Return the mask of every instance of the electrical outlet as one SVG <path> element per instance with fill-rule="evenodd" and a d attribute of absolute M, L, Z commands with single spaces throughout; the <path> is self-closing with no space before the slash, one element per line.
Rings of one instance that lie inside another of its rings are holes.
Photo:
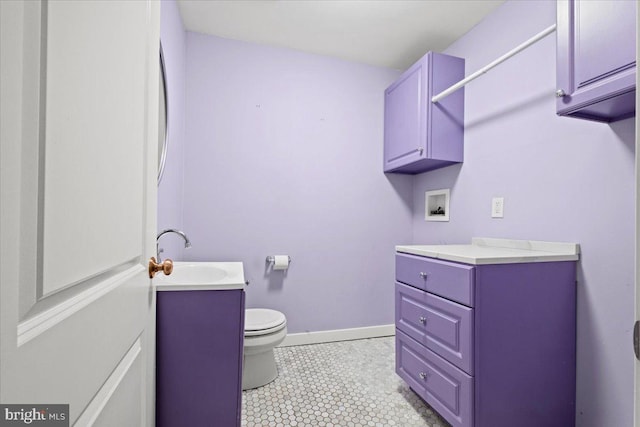
<path fill-rule="evenodd" d="M 494 197 L 492 200 L 491 218 L 503 218 L 504 216 L 504 198 L 502 197 Z"/>

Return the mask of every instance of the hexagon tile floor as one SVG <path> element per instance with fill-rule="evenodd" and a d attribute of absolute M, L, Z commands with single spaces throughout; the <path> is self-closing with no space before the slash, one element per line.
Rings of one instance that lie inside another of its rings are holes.
<path fill-rule="evenodd" d="M 275 348 L 275 353 L 279 376 L 275 381 L 263 387 L 243 392 L 242 407 L 242 426 L 356 427 L 380 426 L 417 427 L 451 427 L 432 408 L 421 400 L 395 373 L 395 349 L 394 336 L 369 339 L 280 348 Z"/>

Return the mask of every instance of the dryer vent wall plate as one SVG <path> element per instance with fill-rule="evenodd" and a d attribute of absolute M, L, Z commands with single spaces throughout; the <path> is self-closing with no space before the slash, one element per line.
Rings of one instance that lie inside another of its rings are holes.
<path fill-rule="evenodd" d="M 434 190 L 425 192 L 425 221 L 433 221 L 448 222 L 450 217 L 450 189 L 442 189 L 438 190 Z"/>

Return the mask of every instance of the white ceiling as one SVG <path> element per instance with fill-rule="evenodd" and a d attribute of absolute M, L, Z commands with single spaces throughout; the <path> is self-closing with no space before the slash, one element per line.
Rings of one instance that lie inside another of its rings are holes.
<path fill-rule="evenodd" d="M 285 0 L 177 0 L 186 30 L 233 39 L 295 49 L 373 65 L 401 69 L 405 69 L 428 51 L 442 51 L 471 28 L 505 0 Z"/>

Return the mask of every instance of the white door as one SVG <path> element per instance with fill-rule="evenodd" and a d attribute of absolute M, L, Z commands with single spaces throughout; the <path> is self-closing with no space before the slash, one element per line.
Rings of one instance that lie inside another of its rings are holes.
<path fill-rule="evenodd" d="M 158 111 L 159 1 L 44 1 L 0 1 L 1 148 L 0 369 L 0 403 L 25 405 L 70 404 L 70 425 L 136 426 L 153 425 L 154 296 L 145 266 L 153 254 L 155 237 Z"/>

